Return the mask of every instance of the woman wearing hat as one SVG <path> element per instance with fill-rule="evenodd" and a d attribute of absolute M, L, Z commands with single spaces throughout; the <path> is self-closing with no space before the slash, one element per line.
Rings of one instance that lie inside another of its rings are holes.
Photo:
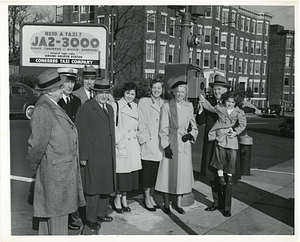
<path fill-rule="evenodd" d="M 83 187 L 87 203 L 86 210 L 86 225 L 92 230 L 99 230 L 100 224 L 96 221 L 105 222 L 109 222 L 114 219 L 108 215 L 108 206 L 110 194 L 114 193 L 116 189 L 116 170 L 115 147 L 115 136 L 114 115 L 112 106 L 107 103 L 111 88 L 109 80 L 97 78 L 94 85 L 93 90 L 95 95 L 93 99 L 87 101 L 79 107 L 76 116 L 75 124 L 77 126 L 79 138 L 79 150 Z"/>
<path fill-rule="evenodd" d="M 138 172 L 142 167 L 140 157 L 140 146 L 137 139 L 138 119 L 138 115 L 137 104 L 133 102 L 135 98 L 137 90 L 136 84 L 132 82 L 125 82 L 123 89 L 123 97 L 117 102 L 116 111 L 118 119 L 116 123 L 116 146 L 117 156 L 116 161 L 117 183 L 117 190 L 114 202 L 114 207 L 117 213 L 130 212 L 131 210 L 127 202 L 127 192 L 138 189 L 139 187 L 139 181 Z"/>
<path fill-rule="evenodd" d="M 31 130 L 31 134 L 28 141 L 28 160 L 30 167 L 36 171 L 33 208 L 33 216 L 39 218 L 39 235 L 68 235 L 68 214 L 75 212 L 79 206 L 84 206 L 85 204 L 79 167 L 78 152 L 78 139 L 77 130 L 74 124 L 62 108 L 57 103 L 62 96 L 62 85 L 65 81 L 65 77 L 60 77 L 56 70 L 50 69 L 38 76 L 38 85 L 37 89 L 41 91 L 42 95 L 39 99 L 35 107 L 30 124 Z"/>
<path fill-rule="evenodd" d="M 179 81 L 171 87 L 174 98 L 170 100 L 170 102 L 162 104 L 159 134 L 161 139 L 160 142 L 161 146 L 164 150 L 164 155 L 162 160 L 159 165 L 158 173 L 156 182 L 155 189 L 161 192 L 165 193 L 164 198 L 164 211 L 166 214 L 170 214 L 169 201 L 169 194 L 177 195 L 177 204 L 173 206 L 177 212 L 181 214 L 185 213 L 182 207 L 181 202 L 183 194 L 189 194 L 192 190 L 194 180 L 193 178 L 192 157 L 191 142 L 195 142 L 197 137 L 198 131 L 193 112 L 193 107 L 192 103 L 185 101 L 187 96 L 188 90 L 186 83 Z"/>

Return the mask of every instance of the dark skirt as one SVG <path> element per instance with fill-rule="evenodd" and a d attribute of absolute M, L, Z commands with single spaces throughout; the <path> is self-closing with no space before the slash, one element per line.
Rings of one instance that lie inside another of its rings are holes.
<path fill-rule="evenodd" d="M 159 162 L 146 160 L 142 160 L 142 184 L 144 188 L 148 188 L 155 187 L 155 185 L 157 177 Z"/>
<path fill-rule="evenodd" d="M 133 190 L 137 190 L 139 187 L 139 171 L 132 171 L 134 172 L 126 173 L 117 173 L 117 190 L 123 192 L 128 192 Z"/>

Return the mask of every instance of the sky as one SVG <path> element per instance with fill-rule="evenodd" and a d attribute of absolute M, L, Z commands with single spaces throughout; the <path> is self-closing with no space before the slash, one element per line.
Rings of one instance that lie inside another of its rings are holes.
<path fill-rule="evenodd" d="M 261 13 L 267 12 L 274 16 L 271 20 L 271 24 L 278 24 L 284 26 L 285 31 L 286 30 L 295 30 L 295 8 L 294 6 L 282 5 L 263 6 L 258 6 L 250 5 L 252 6 L 246 5 L 241 5 L 241 7 Z"/>

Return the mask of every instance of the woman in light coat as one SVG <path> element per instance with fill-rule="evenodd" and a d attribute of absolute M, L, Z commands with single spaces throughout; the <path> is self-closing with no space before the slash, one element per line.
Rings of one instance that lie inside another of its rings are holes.
<path fill-rule="evenodd" d="M 144 204 L 146 209 L 150 211 L 156 211 L 157 204 L 155 202 L 153 198 L 155 182 L 156 182 L 157 175 L 159 163 L 162 159 L 162 149 L 159 143 L 159 137 L 158 133 L 159 131 L 160 109 L 164 102 L 165 101 L 161 98 L 163 94 L 163 81 L 159 79 L 153 79 L 150 84 L 151 92 L 151 96 L 140 99 L 138 106 L 139 124 L 138 139 L 141 146 L 142 172 L 142 182 L 144 189 L 145 197 Z"/>
<path fill-rule="evenodd" d="M 161 111 L 160 128 L 159 133 L 161 140 L 161 145 L 164 150 L 164 156 L 159 166 L 159 167 L 155 189 L 161 192 L 165 193 L 164 212 L 168 214 L 170 213 L 169 204 L 169 194 L 177 195 L 177 204 L 175 208 L 178 213 L 183 214 L 185 213 L 181 205 L 181 201 L 183 194 L 191 193 L 194 181 L 193 177 L 192 158 L 191 142 L 195 142 L 198 132 L 193 112 L 193 107 L 192 103 L 185 101 L 187 93 L 187 85 L 178 82 L 172 87 L 172 91 L 174 98 L 168 103 L 163 104 Z"/>
<path fill-rule="evenodd" d="M 66 77 L 60 77 L 56 70 L 50 69 L 41 74 L 38 78 L 38 89 L 43 92 L 35 107 L 30 124 L 31 130 L 31 134 L 28 141 L 28 161 L 31 168 L 36 171 L 36 177 L 34 191 L 33 216 L 40 218 L 38 235 L 68 235 L 68 214 L 72 213 L 77 211 L 79 206 L 85 206 L 85 202 L 81 180 L 78 157 L 78 139 L 77 130 L 74 124 L 63 109 L 56 103 L 62 96 L 62 85 Z"/>
<path fill-rule="evenodd" d="M 142 167 L 140 157 L 140 146 L 137 139 L 138 117 L 137 104 L 132 101 L 135 99 L 137 89 L 136 84 L 132 82 L 128 82 L 124 84 L 123 91 L 123 97 L 113 106 L 117 109 L 116 111 L 117 115 L 116 116 L 117 121 L 116 124 L 116 162 L 117 184 L 117 190 L 114 202 L 114 208 L 117 213 L 130 212 L 131 210 L 127 202 L 127 192 L 138 189 L 139 187 L 139 181 L 138 172 Z"/>

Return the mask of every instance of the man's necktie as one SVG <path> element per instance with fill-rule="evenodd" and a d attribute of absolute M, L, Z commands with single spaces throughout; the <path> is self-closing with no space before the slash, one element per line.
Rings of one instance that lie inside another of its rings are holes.
<path fill-rule="evenodd" d="M 90 99 L 93 99 L 93 92 L 94 91 L 90 90 Z"/>
<path fill-rule="evenodd" d="M 108 118 L 109 116 L 109 114 L 107 109 L 104 103 L 102 106 L 102 107 L 104 111 L 104 113 L 105 113 Z"/>

